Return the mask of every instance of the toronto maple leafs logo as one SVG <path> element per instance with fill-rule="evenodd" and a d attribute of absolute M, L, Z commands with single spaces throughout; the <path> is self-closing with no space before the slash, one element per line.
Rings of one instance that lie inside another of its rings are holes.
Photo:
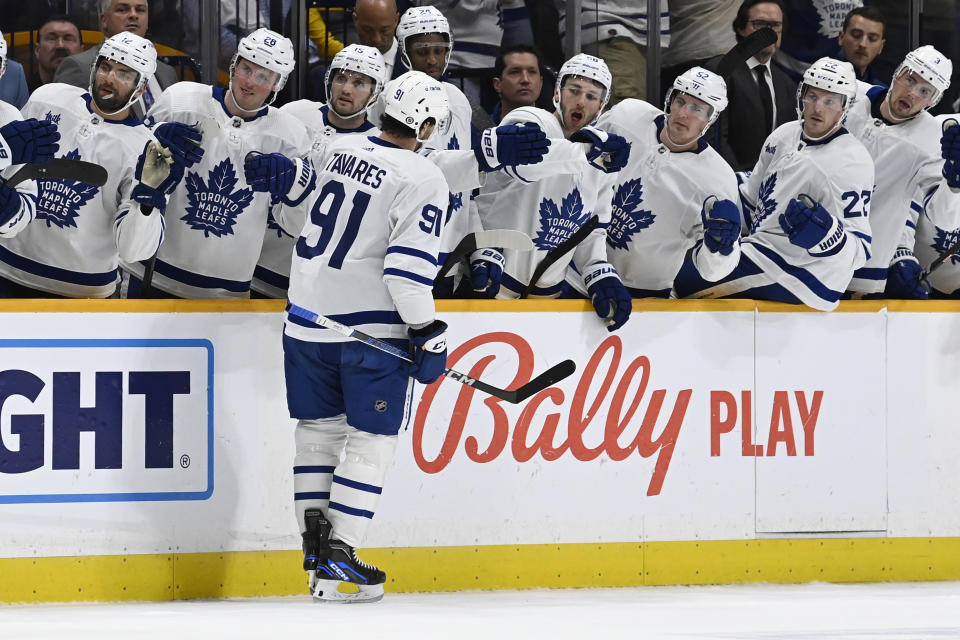
<path fill-rule="evenodd" d="M 864 6 L 862 0 L 813 0 L 813 4 L 818 14 L 819 20 L 819 25 L 818 34 L 828 38 L 836 38 L 842 30 L 843 22 L 846 15 L 853 9 Z"/>
<path fill-rule="evenodd" d="M 938 227 L 933 242 L 932 247 L 940 255 L 942 255 L 950 250 L 960 239 L 960 229 L 949 231 L 943 230 Z M 952 265 L 960 263 L 960 255 L 955 253 L 948 258 L 948 262 Z"/>
<path fill-rule="evenodd" d="M 37 220 L 45 220 L 47 227 L 56 226 L 60 228 L 71 227 L 77 228 L 76 220 L 82 207 L 100 191 L 98 187 L 71 180 L 59 179 L 41 179 L 36 181 L 38 187 Z M 74 160 L 80 159 L 78 147 L 62 157 Z"/>
<path fill-rule="evenodd" d="M 59 124 L 61 118 L 61 114 L 53 114 L 52 111 L 48 111 L 43 118 L 48 122 L 55 124 Z"/>
<path fill-rule="evenodd" d="M 608 229 L 607 238 L 608 245 L 613 248 L 626 250 L 633 235 L 644 229 L 648 228 L 654 221 L 656 216 L 649 210 L 637 210 L 643 199 L 643 189 L 641 179 L 637 178 L 628 181 L 618 187 L 613 199 L 612 221 Z"/>
<path fill-rule="evenodd" d="M 775 146 L 768 143 L 765 146 L 765 152 L 770 154 L 772 155 L 776 153 L 776 146 Z"/>
<path fill-rule="evenodd" d="M 535 246 L 541 250 L 550 250 L 555 248 L 580 228 L 591 216 L 591 212 L 584 212 L 583 202 L 578 189 L 574 188 L 572 192 L 562 199 L 559 209 L 552 199 L 545 198 L 541 203 L 539 208 L 540 222 L 540 230 L 534 239 Z"/>
<path fill-rule="evenodd" d="M 233 191 L 238 181 L 234 167 L 229 159 L 225 159 L 208 172 L 208 182 L 204 182 L 198 173 L 188 172 L 186 179 L 188 202 L 186 213 L 181 219 L 193 229 L 203 231 L 206 237 L 212 234 L 218 237 L 233 234 L 233 228 L 237 218 L 253 200 L 253 191 L 249 188 Z"/>
<path fill-rule="evenodd" d="M 752 234 L 768 216 L 769 217 L 776 209 L 777 205 L 776 199 L 772 198 L 777 179 L 777 174 L 773 173 L 766 179 L 761 182 L 757 206 L 751 220 L 750 230 Z"/>
<path fill-rule="evenodd" d="M 459 141 L 455 133 L 454 133 L 448 143 L 447 148 L 449 150 L 459 150 L 460 146 Z"/>

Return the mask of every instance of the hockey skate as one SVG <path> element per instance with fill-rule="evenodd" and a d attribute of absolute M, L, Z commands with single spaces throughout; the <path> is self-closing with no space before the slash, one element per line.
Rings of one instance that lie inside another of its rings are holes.
<path fill-rule="evenodd" d="M 384 592 L 385 573 L 374 566 L 363 562 L 357 556 L 354 548 L 340 540 L 330 540 L 327 544 L 322 560 L 318 562 L 311 574 L 311 592 L 315 600 L 328 602 L 355 603 L 377 602 L 383 598 Z M 355 585 L 356 591 L 345 592 L 340 590 L 341 585 Z"/>

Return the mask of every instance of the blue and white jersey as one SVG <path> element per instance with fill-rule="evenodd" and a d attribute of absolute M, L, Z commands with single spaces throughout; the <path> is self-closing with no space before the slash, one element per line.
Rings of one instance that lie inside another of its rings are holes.
<path fill-rule="evenodd" d="M 768 137 L 754 170 L 740 187 L 743 210 L 750 234 L 741 241 L 741 251 L 779 284 L 788 290 L 806 305 L 819 310 L 833 310 L 855 271 L 864 265 L 870 255 L 871 240 L 869 220 L 874 180 L 873 162 L 863 145 L 843 128 L 822 142 L 810 143 L 801 140 L 802 125 L 798 120 L 780 126 Z M 838 251 L 827 256 L 813 256 L 805 249 L 791 243 L 778 221 L 789 202 L 805 193 L 843 224 L 845 237 Z"/>
<path fill-rule="evenodd" d="M 0 227 L 0 238 L 15 236 L 21 231 L 32 221 L 36 214 L 37 194 L 37 186 L 35 181 L 31 180 L 22 183 L 16 187 L 21 197 L 20 209 L 13 217 Z M 0 167 L 3 179 L 9 179 L 23 165 L 11 165 L 12 156 L 9 149 L 5 146 L 4 141 L 0 137 Z M 0 128 L 11 122 L 24 119 L 21 112 L 9 103 L 0 101 Z"/>
<path fill-rule="evenodd" d="M 286 233 L 273 217 L 273 212 L 284 205 L 276 203 L 269 216 L 263 245 L 251 285 L 251 289 L 268 297 L 286 299 L 288 289 L 291 259 L 296 237 Z M 311 161 L 316 165 L 320 162 L 325 147 L 338 136 L 359 134 L 375 136 L 379 134 L 379 129 L 367 120 L 359 127 L 352 129 L 340 129 L 330 124 L 328 117 L 329 109 L 327 105 L 308 100 L 299 100 L 282 106 L 280 111 L 293 116 L 303 123 L 309 133 L 312 142 L 310 154 Z"/>
<path fill-rule="evenodd" d="M 453 46 L 450 58 L 450 66 L 471 69 L 493 68 L 504 33 L 502 0 L 413 0 L 412 6 L 432 6 L 439 10 L 448 21 L 452 32 Z"/>
<path fill-rule="evenodd" d="M 648 26 L 647 3 L 632 0 L 595 0 L 581 3 L 581 43 L 585 45 L 614 38 L 628 38 L 642 46 L 647 46 Z M 660 47 L 667 48 L 670 42 L 670 14 L 667 0 L 660 0 Z M 565 3 L 557 3 L 559 11 L 559 33 L 564 36 L 566 26 Z"/>
<path fill-rule="evenodd" d="M 943 161 L 940 148 L 941 127 L 934 117 L 924 111 L 904 123 L 888 124 L 880 116 L 879 107 L 886 94 L 885 87 L 872 87 L 860 82 L 857 100 L 848 116 L 846 126 L 865 146 L 875 164 L 876 180 L 870 220 L 873 238 L 871 257 L 863 268 L 857 270 L 849 287 L 850 292 L 879 293 L 884 292 L 888 269 L 909 215 L 911 202 L 917 202 L 933 224 L 942 229 L 954 229 L 960 226 L 960 190 L 950 189 L 942 175 Z"/>
<path fill-rule="evenodd" d="M 157 209 L 145 216 L 129 197 L 135 182 L 135 168 L 146 143 L 153 139 L 150 131 L 135 115 L 121 121 L 105 120 L 90 108 L 91 97 L 84 89 L 58 83 L 40 86 L 31 96 L 23 111 L 24 118 L 46 119 L 57 124 L 60 135 L 59 157 L 89 161 L 104 166 L 109 174 L 105 185 L 97 187 L 73 181 L 44 179 L 38 181 L 36 218 L 14 238 L 0 240 L 0 275 L 25 286 L 63 296 L 105 298 L 116 291 L 119 261 L 135 261 L 149 259 L 163 239 L 164 218 Z"/>
<path fill-rule="evenodd" d="M 436 319 L 432 291 L 448 199 L 448 187 L 440 170 L 430 160 L 375 137 L 343 136 L 326 148 L 325 161 L 318 166 L 316 189 L 308 198 L 309 216 L 297 240 L 292 264 L 288 297 L 291 302 L 379 338 L 407 338 L 406 325 L 422 325 Z M 341 342 L 348 338 L 289 315 L 284 332 L 296 339 L 319 342 Z"/>
<path fill-rule="evenodd" d="M 711 252 L 703 244 L 703 227 L 701 215 L 704 201 L 711 196 L 739 204 L 737 178 L 725 160 L 701 138 L 697 148 L 690 151 L 672 152 L 659 140 L 664 124 L 664 113 L 643 100 L 625 99 L 601 116 L 597 125 L 603 130 L 624 136 L 632 145 L 628 165 L 616 175 L 612 206 L 612 217 L 606 238 L 608 260 L 616 269 L 622 281 L 634 297 L 667 297 L 688 250 L 693 250 L 692 259 L 702 277 L 710 281 L 719 280 L 731 272 L 740 260 L 740 250 L 736 243 L 729 256 Z"/>
<path fill-rule="evenodd" d="M 150 110 L 149 117 L 156 121 L 173 121 L 199 125 L 202 132 L 203 160 L 186 170 L 183 180 L 169 198 L 166 214 L 166 239 L 157 256 L 152 285 L 162 291 L 184 298 L 246 298 L 261 249 L 270 209 L 270 194 L 253 191 L 244 179 L 244 161 L 249 152 L 284 154 L 289 157 L 303 157 L 309 150 L 310 138 L 304 126 L 292 116 L 266 106 L 253 116 L 246 118 L 231 116 L 224 103 L 226 89 L 182 81 L 168 87 Z M 143 265 L 125 262 L 124 267 L 139 277 L 143 271 Z"/>

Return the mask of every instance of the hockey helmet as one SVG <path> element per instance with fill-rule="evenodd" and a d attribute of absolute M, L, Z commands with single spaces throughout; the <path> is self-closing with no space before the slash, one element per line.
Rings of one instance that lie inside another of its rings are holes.
<path fill-rule="evenodd" d="M 332 81 L 337 71 L 350 71 L 362 74 L 370 78 L 374 84 L 367 104 L 359 111 L 353 114 L 340 116 L 347 119 L 357 116 L 375 102 L 384 85 L 385 65 L 382 55 L 376 48 L 352 43 L 335 55 L 326 73 L 325 80 L 328 107 L 333 111 L 332 96 Z"/>
<path fill-rule="evenodd" d="M 230 74 L 232 80 L 233 72 L 238 58 L 242 58 L 250 62 L 277 73 L 279 77 L 277 82 L 273 88 L 274 95 L 283 88 L 295 65 L 294 47 L 290 39 L 278 33 L 266 28 L 259 28 L 241 39 L 236 52 L 231 63 Z"/>
<path fill-rule="evenodd" d="M 94 82 L 98 67 L 101 59 L 106 59 L 126 66 L 138 73 L 138 80 L 126 104 L 120 109 L 110 114 L 119 113 L 133 104 L 139 97 L 138 93 L 146 84 L 149 79 L 155 73 L 157 66 L 157 52 L 153 44 L 148 40 L 136 34 L 124 31 L 107 38 L 102 44 L 90 72 L 88 91 L 94 95 Z"/>
<path fill-rule="evenodd" d="M 713 124 L 728 104 L 726 83 L 720 75 L 699 67 L 693 67 L 676 77 L 671 89 L 667 93 L 665 101 L 664 112 L 669 115 L 671 103 L 676 93 L 683 93 L 703 101 L 710 107 L 707 124 L 701 135 Z"/>
<path fill-rule="evenodd" d="M 930 107 L 935 106 L 949 87 L 952 74 L 952 61 L 930 45 L 924 45 L 908 53 L 903 61 L 894 72 L 893 79 L 897 78 L 904 72 L 908 70 L 917 74 L 932 85 L 936 91 L 930 102 Z"/>
<path fill-rule="evenodd" d="M 448 64 L 453 43 L 449 22 L 439 10 L 432 6 L 410 7 L 400 18 L 396 31 L 396 37 L 399 43 L 401 59 L 404 65 L 409 69 L 414 69 L 408 54 L 408 39 L 418 35 L 436 33 L 445 37 L 447 51 L 445 55 L 444 68 L 441 74 L 445 72 Z"/>
<path fill-rule="evenodd" d="M 419 137 L 422 124 L 430 118 L 436 121 L 435 132 L 442 127 L 449 115 L 449 100 L 441 83 L 423 72 L 409 71 L 386 84 L 384 91 L 384 113 L 413 130 L 421 143 L 427 141 Z"/>
<path fill-rule="evenodd" d="M 802 99 L 806 87 L 813 87 L 841 95 L 844 99 L 842 115 L 838 122 L 842 122 L 855 101 L 857 92 L 857 81 L 855 72 L 852 64 L 827 57 L 822 57 L 815 62 L 804 72 L 802 80 L 797 90 L 797 109 L 798 117 L 802 119 L 803 104 Z"/>
<path fill-rule="evenodd" d="M 612 86 L 612 76 L 604 60 L 587 54 L 580 53 L 572 57 L 562 65 L 557 77 L 556 86 L 553 102 L 555 108 L 560 111 L 560 91 L 568 78 L 575 76 L 586 78 L 600 84 L 604 88 L 600 110 L 601 113 L 608 102 Z"/>

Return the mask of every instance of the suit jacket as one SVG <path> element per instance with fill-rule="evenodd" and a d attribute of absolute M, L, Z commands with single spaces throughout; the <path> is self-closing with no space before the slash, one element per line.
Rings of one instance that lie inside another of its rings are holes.
<path fill-rule="evenodd" d="M 727 87 L 728 105 L 712 129 L 707 135 L 707 140 L 727 161 L 735 171 L 748 171 L 753 169 L 759 157 L 765 140 L 769 134 L 756 124 L 764 121 L 763 108 L 759 96 L 756 76 L 744 62 L 726 79 Z M 775 65 L 771 65 L 771 75 L 775 95 L 776 115 L 774 129 L 787 122 L 796 120 L 796 96 L 797 84 Z M 708 61 L 707 68 L 715 70 L 721 55 Z"/>

